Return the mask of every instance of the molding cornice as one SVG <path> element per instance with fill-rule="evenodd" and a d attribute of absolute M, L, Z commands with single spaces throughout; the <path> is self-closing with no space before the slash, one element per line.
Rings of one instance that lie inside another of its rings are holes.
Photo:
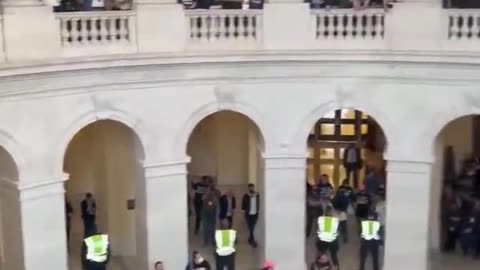
<path fill-rule="evenodd" d="M 182 160 L 162 163 L 150 164 L 144 166 L 145 170 L 145 177 L 146 181 L 159 180 L 162 178 L 174 176 L 186 176 L 188 174 L 186 165 L 190 162 L 190 157 L 186 158 L 187 159 Z"/>
<path fill-rule="evenodd" d="M 470 52 L 452 52 L 414 51 L 409 52 L 386 50 L 346 50 L 342 51 L 322 50 L 288 51 L 263 51 L 221 52 L 216 51 L 209 53 L 190 52 L 160 54 L 147 54 L 113 55 L 95 57 L 73 58 L 64 58 L 38 62 L 3 63 L 0 67 L 0 77 L 33 74 L 78 70 L 105 69 L 103 68 L 161 65 L 204 64 L 208 63 L 271 62 L 302 62 L 329 61 L 333 63 L 344 62 L 370 62 L 424 64 L 436 64 L 440 63 L 451 64 L 480 64 L 480 53 Z"/>
<path fill-rule="evenodd" d="M 373 81 L 385 83 L 408 84 L 418 86 L 422 84 L 429 85 L 447 84 L 474 87 L 480 79 L 478 75 L 480 68 L 463 65 L 436 64 L 420 63 L 404 63 L 377 61 L 361 62 L 357 61 L 345 62 L 340 61 L 330 62 L 310 60 L 296 61 L 289 60 L 267 61 L 256 60 L 246 61 L 239 59 L 238 62 L 195 63 L 190 65 L 180 64 L 159 64 L 155 66 L 138 64 L 117 67 L 105 66 L 101 73 L 96 70 L 66 70 L 55 72 L 40 72 L 36 74 L 21 74 L 17 76 L 7 76 L 0 81 L 1 96 L 21 96 L 27 94 L 32 98 L 45 96 L 84 93 L 85 89 L 97 91 L 114 91 L 144 89 L 173 85 L 196 84 L 236 85 L 240 82 L 247 84 L 267 82 L 298 83 L 316 83 L 326 79 L 341 79 L 367 83 Z M 228 93 L 223 93 L 225 87 L 220 87 L 219 92 L 223 102 L 230 102 Z M 2 77 L 2 69 L 0 69 L 0 77 Z"/>
<path fill-rule="evenodd" d="M 386 172 L 391 173 L 414 174 L 426 174 L 430 173 L 432 163 L 430 162 L 418 161 L 396 160 L 388 160 Z"/>

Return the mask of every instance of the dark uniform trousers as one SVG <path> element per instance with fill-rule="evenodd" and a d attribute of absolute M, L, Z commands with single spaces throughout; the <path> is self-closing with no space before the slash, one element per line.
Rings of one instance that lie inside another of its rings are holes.
<path fill-rule="evenodd" d="M 373 267 L 374 270 L 379 270 L 379 249 L 380 241 L 378 240 L 373 240 L 375 239 L 369 240 L 361 239 L 360 254 L 360 270 L 364 270 L 366 259 L 369 252 L 372 255 Z"/>
<path fill-rule="evenodd" d="M 317 248 L 320 253 L 325 253 L 328 251 L 330 254 L 332 261 L 332 263 L 336 266 L 338 266 L 339 265 L 338 260 L 338 255 L 337 257 L 338 249 L 338 237 L 337 239 L 331 242 L 321 241 L 322 240 L 317 240 Z"/>
<path fill-rule="evenodd" d="M 85 270 L 106 270 L 106 263 L 100 263 L 91 261 L 87 261 L 85 266 Z"/>
<path fill-rule="evenodd" d="M 217 254 L 216 255 L 215 257 L 216 261 L 216 270 L 224 270 L 225 267 L 228 270 L 235 270 L 235 252 L 233 253 L 225 256 L 221 256 Z"/>

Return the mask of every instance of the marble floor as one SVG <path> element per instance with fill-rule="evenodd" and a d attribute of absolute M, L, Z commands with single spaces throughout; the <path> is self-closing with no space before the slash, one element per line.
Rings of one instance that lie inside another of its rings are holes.
<path fill-rule="evenodd" d="M 462 257 L 460 250 L 453 254 L 443 254 L 437 253 L 431 254 L 431 269 L 436 270 L 454 270 L 458 269 L 467 270 L 476 270 L 480 269 L 480 260 L 474 260 L 469 257 Z M 262 247 L 260 246 L 256 249 L 249 246 L 246 241 L 247 237 L 245 230 L 239 229 L 239 242 L 237 245 L 237 257 L 236 262 L 238 270 L 254 270 L 258 269 L 261 262 L 261 253 Z M 351 238 L 348 244 L 341 244 L 339 251 L 339 255 L 340 265 L 342 270 L 358 270 L 358 262 L 359 238 L 356 234 L 356 227 L 354 222 L 350 222 L 349 227 L 351 234 Z M 80 235 L 72 235 L 71 244 L 71 249 L 69 253 L 69 270 L 81 270 L 80 263 L 80 246 L 81 240 Z M 202 242 L 201 234 L 197 235 L 190 233 L 190 251 L 194 249 L 200 251 L 208 261 L 214 264 L 213 254 L 213 247 L 203 247 Z M 129 258 L 117 258 L 113 257 L 108 267 L 108 270 L 141 270 L 129 263 Z M 312 232 L 312 236 L 305 241 L 306 247 L 306 262 L 312 262 L 316 253 L 315 242 L 315 237 Z M 370 260 L 368 260 L 366 270 L 372 269 Z M 242 228 L 242 226 L 237 226 L 237 228 Z"/>

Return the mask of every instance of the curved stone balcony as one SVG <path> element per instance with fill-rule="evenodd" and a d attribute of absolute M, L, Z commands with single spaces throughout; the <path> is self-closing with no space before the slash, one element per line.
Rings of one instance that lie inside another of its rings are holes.
<path fill-rule="evenodd" d="M 379 60 L 404 60 L 406 56 L 441 58 L 448 62 L 455 61 L 451 57 L 464 57 L 463 61 L 472 62 L 471 56 L 480 52 L 480 9 L 443 9 L 433 0 L 414 1 L 408 0 L 396 3 L 391 10 L 373 9 L 358 11 L 351 9 L 311 9 L 306 3 L 284 0 L 277 0 L 266 3 L 263 10 L 186 10 L 171 0 L 143 0 L 136 3 L 130 11 L 53 12 L 50 6 L 42 5 L 34 0 L 35 5 L 24 5 L 18 0 L 4 2 L 2 25 L 4 30 L 0 36 L 2 47 L 0 61 L 4 63 L 27 63 L 33 61 L 54 61 L 59 59 L 103 57 L 113 58 L 123 56 L 156 54 L 181 56 L 188 55 L 227 55 L 291 53 L 304 53 L 340 57 L 347 54 L 360 55 Z"/>

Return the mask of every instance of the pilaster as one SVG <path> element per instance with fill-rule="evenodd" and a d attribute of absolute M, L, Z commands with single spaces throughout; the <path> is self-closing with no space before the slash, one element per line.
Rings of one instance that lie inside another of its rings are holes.
<path fill-rule="evenodd" d="M 263 34 L 264 48 L 272 50 L 290 50 L 299 49 L 304 50 L 313 45 L 315 37 L 314 32 L 314 25 L 309 4 L 298 0 L 275 0 L 273 1 L 266 1 L 263 11 Z"/>
<path fill-rule="evenodd" d="M 286 155 L 264 154 L 265 166 L 265 229 L 265 258 L 274 261 L 277 265 L 276 269 L 281 270 L 305 269 L 305 237 L 304 233 L 305 229 L 305 163 L 306 156 L 302 155 Z"/>
<path fill-rule="evenodd" d="M 385 27 L 386 39 L 392 50 L 404 50 L 423 51 L 436 50 L 440 49 L 441 45 L 446 38 L 447 25 L 445 23 L 441 1 L 423 0 L 408 0 L 393 4 L 394 6 L 386 17 Z M 407 20 L 404 18 L 410 18 Z"/>
<path fill-rule="evenodd" d="M 137 32 L 138 48 L 140 53 L 157 52 L 167 52 L 184 51 L 186 40 L 186 19 L 184 10 L 182 5 L 173 0 L 136 0 L 137 24 Z"/>
<path fill-rule="evenodd" d="M 67 254 L 66 231 L 64 201 L 64 192 L 63 179 L 59 180 L 35 182 L 35 184 L 23 185 L 21 184 L 17 186 L 17 191 L 19 202 L 19 218 L 20 224 L 16 225 L 21 229 L 23 241 L 23 253 L 25 270 L 44 269 L 67 269 Z M 7 192 L 15 193 L 15 188 L 11 188 Z"/>
<path fill-rule="evenodd" d="M 148 263 L 149 267 L 159 260 L 163 261 L 166 269 L 184 269 L 188 255 L 188 221 L 186 167 L 188 160 L 182 160 L 173 162 L 158 164 L 154 164 L 145 166 L 146 191 L 146 209 L 147 241 Z"/>
<path fill-rule="evenodd" d="M 430 192 L 430 179 L 431 163 L 425 162 L 389 160 L 387 170 L 387 206 L 385 262 L 384 269 L 392 270 L 415 269 L 429 269 L 428 247 L 429 245 L 429 214 Z"/>
<path fill-rule="evenodd" d="M 44 4 L 40 1 L 36 0 L 10 0 L 2 3 L 3 9 L 3 32 L 5 56 L 7 61 L 23 61 L 55 58 L 60 53 L 60 29 L 59 24 L 54 15 L 53 8 Z"/>

